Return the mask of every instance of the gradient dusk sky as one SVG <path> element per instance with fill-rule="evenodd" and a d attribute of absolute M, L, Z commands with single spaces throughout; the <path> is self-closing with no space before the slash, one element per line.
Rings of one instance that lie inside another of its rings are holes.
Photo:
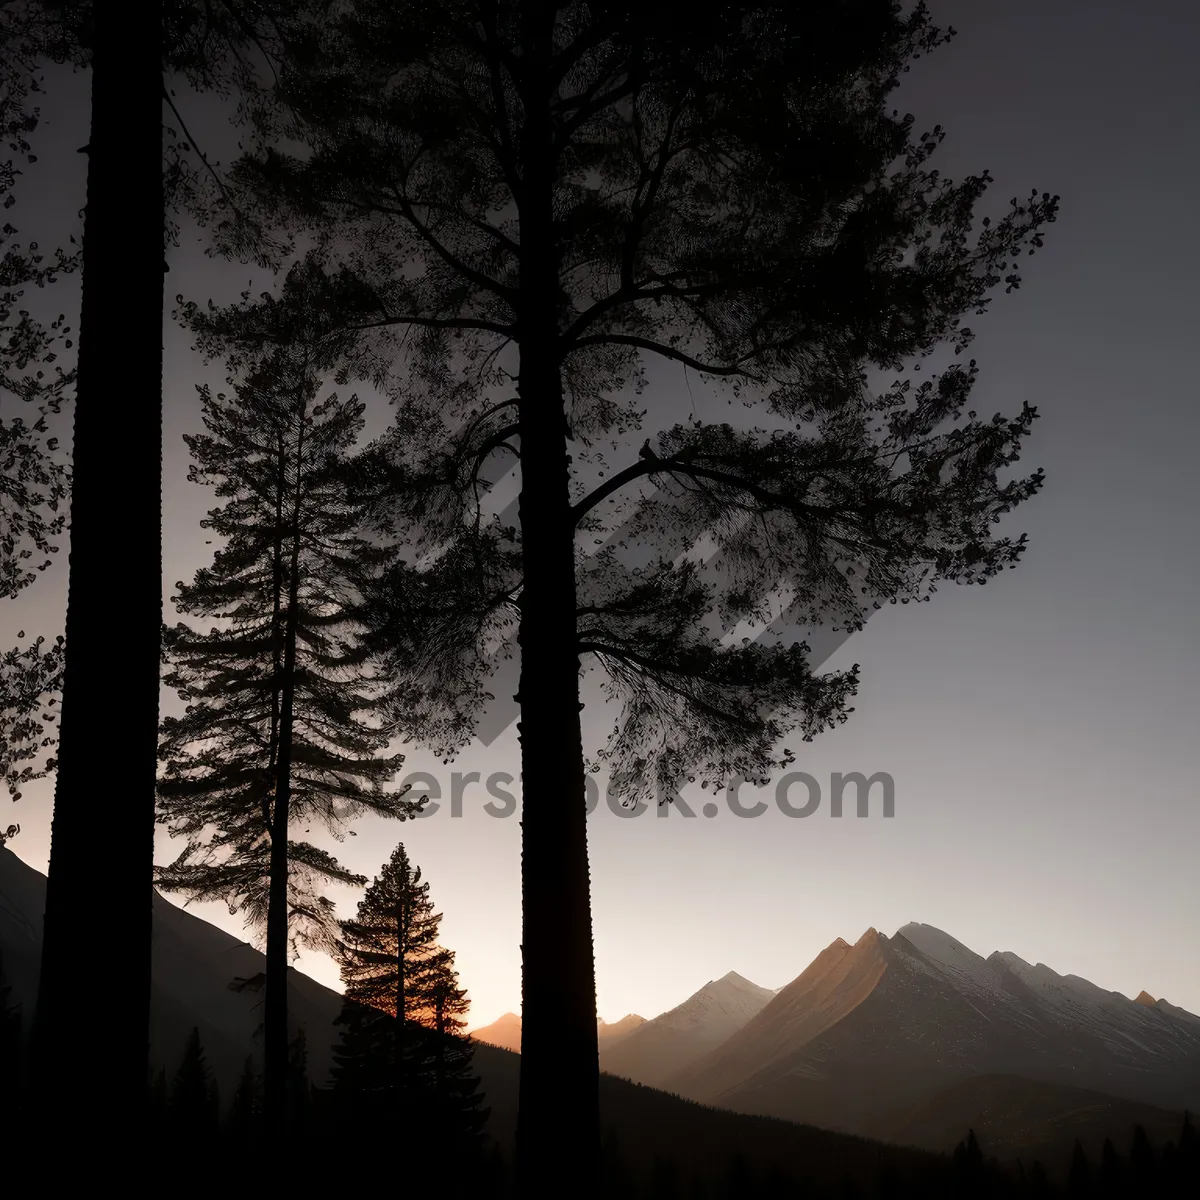
<path fill-rule="evenodd" d="M 831 658 L 829 667 L 862 664 L 862 684 L 850 722 L 801 750 L 797 768 L 827 782 L 832 772 L 887 772 L 895 780 L 895 816 L 830 819 L 827 797 L 813 816 L 699 814 L 707 793 L 683 793 L 697 814 L 618 818 L 601 805 L 589 821 L 600 1015 L 613 1021 L 632 1010 L 650 1018 L 731 969 L 771 989 L 789 982 L 836 936 L 854 942 L 870 925 L 889 935 L 910 920 L 937 925 L 982 954 L 1005 949 L 1134 997 L 1141 989 L 1200 1013 L 1200 901 L 1197 715 L 1200 711 L 1200 616 L 1195 457 L 1200 435 L 1196 387 L 1200 86 L 1195 66 L 1200 10 L 1193 0 L 932 0 L 931 9 L 960 36 L 906 76 L 895 105 L 949 131 L 934 165 L 954 178 L 986 167 L 996 179 L 992 202 L 1043 189 L 1062 195 L 1060 216 L 1017 293 L 997 296 L 971 350 L 981 369 L 973 407 L 1015 414 L 1026 400 L 1041 410 L 1021 466 L 1046 468 L 1046 488 L 1015 516 L 1031 543 L 1023 564 L 982 588 L 943 588 L 928 605 L 886 608 Z M 466 791 L 461 819 L 441 811 L 409 825 L 364 821 L 337 852 L 349 867 L 372 876 L 401 837 L 429 880 L 479 1026 L 520 1005 L 519 819 L 488 816 L 482 783 Z M 87 76 L 49 75 L 37 165 L 20 185 L 12 222 L 47 247 L 81 231 Z M 198 525 L 213 496 L 187 480 L 183 433 L 201 429 L 196 383 L 224 376 L 189 353 L 189 338 L 168 322 L 166 334 L 164 597 L 212 554 Z M 0 602 L 0 642 L 62 631 L 66 555 L 16 601 Z M 169 256 L 168 294 L 232 301 L 252 272 L 205 259 L 193 232 Z M 23 826 L 11 849 L 38 870 L 47 868 L 52 785 L 43 780 L 3 815 Z M 448 792 L 451 770 L 518 773 L 515 729 L 485 748 L 476 744 L 451 768 L 413 749 L 405 769 L 434 771 Z M 97 768 L 95 803 L 121 803 L 122 748 Z M 683 374 L 652 363 L 652 388 L 690 411 Z M 309 954 L 300 966 L 336 986 L 333 963 Z M 240 919 L 210 905 L 196 911 L 240 936 Z M 79 303 L 69 280 L 52 295 L 55 311 Z M 609 726 L 594 705 L 585 714 L 585 737 Z M 388 410 L 377 404 L 369 433 L 383 429 Z M 120 689 L 120 649 L 114 646 L 113 693 Z M 348 914 L 357 897 L 338 896 Z"/>

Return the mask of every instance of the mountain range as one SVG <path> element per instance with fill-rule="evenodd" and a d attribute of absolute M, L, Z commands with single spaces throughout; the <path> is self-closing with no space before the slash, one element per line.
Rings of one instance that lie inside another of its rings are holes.
<path fill-rule="evenodd" d="M 473 1030 L 469 1036 L 478 1042 L 519 1053 L 521 1046 L 521 1016 L 509 1011 L 489 1025 Z M 636 1014 L 629 1014 L 619 1021 L 610 1023 L 598 1018 L 597 1025 L 598 1040 L 601 1047 L 613 1045 L 638 1029 L 646 1019 Z"/>
<path fill-rule="evenodd" d="M 1122 1138 L 1135 1123 L 1166 1140 L 1178 1129 L 1180 1110 L 1200 1108 L 1200 1017 L 1143 991 L 1134 999 L 1003 951 L 984 958 L 934 926 L 911 922 L 889 938 L 871 928 L 852 944 L 838 937 L 788 986 L 771 991 L 734 972 L 706 984 L 675 1008 L 599 1045 L 602 1071 L 720 1109 L 783 1119 L 933 1149 L 947 1149 L 960 1135 L 964 1121 L 986 1135 L 992 1146 L 1026 1156 L 1068 1149 L 1075 1136 L 1098 1146 L 1107 1134 Z M 475 1036 L 519 1050 L 520 1017 L 508 1014 Z"/>
<path fill-rule="evenodd" d="M 735 972 L 730 972 L 720 979 L 706 984 L 680 1005 L 641 1025 L 628 1036 L 614 1043 L 600 1045 L 600 1064 L 602 1070 L 657 1088 L 669 1084 L 681 1071 L 719 1046 L 759 1014 L 776 993 L 751 982 Z"/>
<path fill-rule="evenodd" d="M 768 1118 L 822 1127 L 828 1153 L 853 1158 L 852 1142 L 837 1142 L 838 1133 L 943 1152 L 974 1126 L 996 1153 L 1067 1155 L 1072 1141 L 1125 1138 L 1134 1122 L 1165 1138 L 1178 1131 L 1181 1109 L 1200 1110 L 1200 1017 L 1143 992 L 1134 1000 L 1005 952 L 984 958 L 931 925 L 909 924 L 889 938 L 871 928 L 853 944 L 837 938 L 785 988 L 764 989 L 734 972 L 707 983 L 681 1004 L 649 1021 L 633 1014 L 615 1023 L 598 1022 L 603 1106 L 625 1130 L 630 1111 L 673 1126 L 686 1144 L 701 1126 L 718 1136 L 707 1112 L 725 1110 L 722 1138 L 750 1137 L 797 1147 L 800 1134 L 777 1133 Z M 154 893 L 151 1066 L 174 1070 L 191 1027 L 198 1027 L 222 1094 L 228 1097 L 260 1034 L 264 959 L 258 951 Z M 27 1013 L 36 996 L 45 877 L 0 847 L 0 970 Z M 503 1136 L 515 1117 L 520 1018 L 512 1012 L 472 1035 L 477 1040 L 476 1063 L 488 1094 L 493 1135 Z M 292 1021 L 306 1031 L 311 1077 L 316 1084 L 327 1082 L 342 996 L 293 969 L 289 978 Z"/>
<path fill-rule="evenodd" d="M 1200 1107 L 1200 1018 L 1142 993 L 1136 1001 L 1004 951 L 984 958 L 935 927 L 913 923 L 888 938 L 871 928 L 852 945 L 839 938 L 730 1037 L 658 1085 L 684 1096 L 722 1107 L 874 1135 L 895 1126 L 901 1115 L 971 1078 L 1001 1074 L 1052 1087 L 1081 1089 L 1171 1110 Z"/>

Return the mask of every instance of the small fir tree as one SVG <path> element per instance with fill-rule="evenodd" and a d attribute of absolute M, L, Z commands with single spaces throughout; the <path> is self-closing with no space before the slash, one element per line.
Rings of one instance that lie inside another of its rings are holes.
<path fill-rule="evenodd" d="M 244 1149 L 253 1143 L 262 1108 L 261 1093 L 261 1081 L 255 1069 L 252 1056 L 247 1056 L 233 1096 L 226 1122 L 226 1127 L 232 1141 L 237 1147 Z"/>
<path fill-rule="evenodd" d="M 170 1123 L 177 1135 L 191 1136 L 214 1125 L 212 1103 L 214 1082 L 206 1060 L 199 1029 L 194 1027 L 189 1035 L 181 1062 L 172 1081 L 169 1102 Z"/>
<path fill-rule="evenodd" d="M 480 1137 L 487 1115 L 472 1067 L 474 1046 L 461 1034 L 469 1005 L 454 968 L 454 954 L 438 943 L 441 914 L 435 911 L 427 883 L 400 844 L 365 894 L 354 919 L 343 922 L 338 954 L 347 999 L 339 1020 L 344 1030 L 335 1055 L 334 1088 L 355 1097 L 359 1106 L 398 1114 L 442 1153 L 472 1154 L 480 1148 Z"/>

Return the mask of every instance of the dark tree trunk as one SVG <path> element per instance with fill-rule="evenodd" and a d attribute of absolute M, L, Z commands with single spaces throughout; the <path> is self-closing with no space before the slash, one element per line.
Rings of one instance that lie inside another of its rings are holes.
<path fill-rule="evenodd" d="M 95 6 L 91 117 L 74 432 L 65 673 L 37 1024 L 38 1078 L 58 1122 L 65 1097 L 74 1096 L 85 1116 L 76 1132 L 126 1150 L 145 1125 L 149 1024 L 154 828 L 161 632 L 161 413 L 164 238 L 160 5 L 139 0 L 131 4 Z M 99 904 L 112 937 L 97 936 L 87 919 Z M 91 1079 L 104 1093 L 94 1095 L 82 1081 Z M 119 782 L 107 782 L 119 758 Z"/>
<path fill-rule="evenodd" d="M 264 1104 L 268 1135 L 277 1144 L 285 1137 L 289 1068 L 288 994 L 289 858 L 288 846 L 297 646 L 305 408 L 301 406 L 295 461 L 296 483 L 293 511 L 287 605 L 279 711 L 278 754 L 271 827 L 266 962 L 266 993 L 264 1019 Z"/>
<path fill-rule="evenodd" d="M 397 979 L 395 1001 L 395 1041 L 393 1051 L 396 1086 L 402 1089 L 404 1081 L 404 1058 L 407 1006 L 406 983 L 406 961 L 408 925 L 408 907 L 405 902 L 406 897 L 401 895 L 396 913 L 397 925 Z M 403 885 L 407 887 L 409 880 L 406 874 L 403 879 Z"/>
<path fill-rule="evenodd" d="M 519 688 L 522 770 L 523 1021 L 519 1095 L 518 1147 L 521 1194 L 555 1194 L 562 1186 L 561 1164 L 571 1164 L 571 1195 L 586 1196 L 594 1184 L 599 1151 L 598 1058 L 576 623 L 576 586 L 565 423 L 559 366 L 556 306 L 559 284 L 551 200 L 554 174 L 548 101 L 550 91 L 528 84 L 522 144 L 519 409 L 522 479 L 520 506 L 524 566 L 520 621 L 521 671 Z M 536 18 L 542 27 L 526 29 L 526 62 L 546 62 L 553 13 Z"/>
<path fill-rule="evenodd" d="M 435 1089 L 439 1102 L 443 1102 L 445 1098 L 445 1051 L 446 1035 L 445 1002 L 443 996 L 439 995 L 435 1004 L 435 1026 L 437 1038 L 435 1048 Z"/>
<path fill-rule="evenodd" d="M 264 781 L 262 803 L 265 827 L 270 836 L 272 822 L 272 800 L 278 763 L 280 715 L 280 683 L 282 679 L 284 638 L 283 617 L 283 596 L 285 588 L 283 557 L 284 553 L 284 504 L 286 497 L 286 450 L 282 435 L 277 438 L 278 468 L 276 477 L 275 530 L 272 553 L 272 668 L 275 684 L 271 693 L 271 721 L 266 774 Z"/>

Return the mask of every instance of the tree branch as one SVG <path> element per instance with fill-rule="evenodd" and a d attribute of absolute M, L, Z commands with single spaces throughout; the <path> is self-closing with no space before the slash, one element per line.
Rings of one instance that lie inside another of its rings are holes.
<path fill-rule="evenodd" d="M 665 678 L 665 673 L 673 673 L 688 678 L 695 678 L 671 666 L 660 663 L 625 648 L 620 648 L 599 642 L 580 639 L 577 643 L 577 653 L 592 653 L 600 657 L 612 657 L 627 666 L 635 666 L 653 677 L 656 683 L 716 719 L 741 728 L 742 719 L 715 706 Z"/>
<path fill-rule="evenodd" d="M 576 349 L 589 345 L 621 344 L 634 346 L 657 354 L 691 367 L 701 373 L 725 377 L 739 375 L 751 379 L 758 378 L 738 365 L 724 366 L 704 363 L 683 352 L 641 336 L 611 333 L 592 335 L 577 339 L 565 349 L 564 356 Z"/>
<path fill-rule="evenodd" d="M 477 286 L 498 296 L 515 309 L 518 290 L 501 283 L 490 276 L 463 263 L 445 247 L 417 217 L 412 202 L 397 191 L 394 196 L 402 214 L 419 235 L 452 270 Z"/>
<path fill-rule="evenodd" d="M 449 329 L 475 329 L 496 333 L 511 339 L 515 330 L 515 325 L 505 325 L 476 318 L 435 318 L 412 315 L 386 316 L 381 320 L 359 324 L 350 324 L 343 327 L 350 330 L 364 330 L 404 324 Z"/>
<path fill-rule="evenodd" d="M 490 435 L 484 440 L 476 454 L 471 476 L 472 484 L 477 482 L 479 470 L 487 456 L 496 449 L 506 445 L 519 459 L 520 453 L 506 443 L 508 438 L 520 432 L 520 425 L 514 424 L 502 428 Z"/>

